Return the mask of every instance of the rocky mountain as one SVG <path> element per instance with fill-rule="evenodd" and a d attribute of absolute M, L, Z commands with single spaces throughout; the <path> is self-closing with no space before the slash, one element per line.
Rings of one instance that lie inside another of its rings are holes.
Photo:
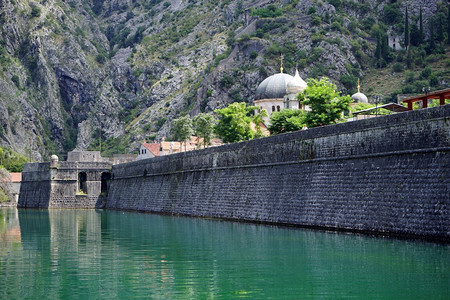
<path fill-rule="evenodd" d="M 257 85 L 269 75 L 279 72 L 281 53 L 285 72 L 293 74 L 297 66 L 303 78 L 328 76 L 346 92 L 354 92 L 357 77 L 370 76 L 377 65 L 374 56 L 377 45 L 377 32 L 387 32 L 399 36 L 404 33 L 404 10 L 407 6 L 411 23 L 418 23 L 418 15 L 422 13 L 426 37 L 436 34 L 429 31 L 438 22 L 446 30 L 448 7 L 440 1 L 410 0 L 296 0 L 237 1 L 221 0 L 58 0 L 0 0 L 0 144 L 32 157 L 36 160 L 48 160 L 49 154 L 56 153 L 62 154 L 73 149 L 98 149 L 100 143 L 105 154 L 133 151 L 139 141 L 169 136 L 171 120 L 185 114 L 195 115 L 200 112 L 209 112 L 235 101 L 252 102 Z M 448 47 L 425 54 L 437 53 L 434 61 L 448 61 Z M 448 86 L 450 74 L 444 71 L 436 75 L 439 86 Z M 390 54 L 400 63 L 405 55 L 405 50 Z M 446 43 L 436 33 L 438 45 Z"/>

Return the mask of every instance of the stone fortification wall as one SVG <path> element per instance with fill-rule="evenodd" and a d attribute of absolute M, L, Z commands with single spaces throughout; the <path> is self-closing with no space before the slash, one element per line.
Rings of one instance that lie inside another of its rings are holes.
<path fill-rule="evenodd" d="M 450 240 L 449 153 L 450 135 L 449 124 L 450 106 L 439 107 L 312 129 L 208 149 L 177 154 L 113 166 L 113 179 L 108 195 L 107 208 L 147 211 L 151 212 L 254 221 L 332 229 L 428 237 Z"/>
<path fill-rule="evenodd" d="M 40 163 L 26 164 L 24 168 L 18 206 L 24 208 L 91 208 L 100 207 L 105 199 L 104 195 L 101 195 L 102 173 L 109 173 L 111 164 L 107 162 L 85 162 L 72 161 L 70 162 L 59 162 L 56 167 L 51 167 L 51 163 Z M 80 185 L 80 173 L 85 173 L 84 185 Z"/>
<path fill-rule="evenodd" d="M 20 190 L 19 201 L 17 205 L 19 207 L 47 208 L 50 200 L 51 184 L 50 163 L 27 163 L 24 167 L 22 174 L 22 180 Z"/>

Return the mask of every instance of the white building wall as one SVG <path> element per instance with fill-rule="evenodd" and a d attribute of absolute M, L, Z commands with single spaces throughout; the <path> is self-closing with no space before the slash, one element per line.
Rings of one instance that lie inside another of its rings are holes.
<path fill-rule="evenodd" d="M 258 108 L 255 112 L 255 113 L 259 113 L 262 109 L 266 109 L 268 116 L 263 118 L 264 121 L 267 125 L 271 115 L 274 111 L 280 111 L 284 109 L 283 98 L 278 98 L 280 99 L 266 99 L 256 100 L 253 102 L 254 106 L 258 107 Z"/>
<path fill-rule="evenodd" d="M 155 155 L 142 145 L 141 145 L 139 149 L 139 151 L 138 155 L 137 160 L 143 160 L 141 159 L 151 158 L 155 157 Z"/>

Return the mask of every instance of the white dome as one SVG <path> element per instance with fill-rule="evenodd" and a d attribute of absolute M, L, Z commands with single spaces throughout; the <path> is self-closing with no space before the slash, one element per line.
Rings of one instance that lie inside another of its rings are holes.
<path fill-rule="evenodd" d="M 296 94 L 304 91 L 307 87 L 307 83 L 301 78 L 297 69 L 295 75 L 292 80 L 288 82 L 286 86 L 286 90 L 287 94 Z"/>
<path fill-rule="evenodd" d="M 267 78 L 262 82 L 261 82 L 256 91 L 256 95 L 255 100 L 264 99 L 270 99 L 283 98 L 286 94 L 286 87 L 287 83 L 293 79 L 293 76 L 286 74 L 282 73 L 278 73 Z"/>
<path fill-rule="evenodd" d="M 363 103 L 368 103 L 368 99 L 367 96 L 360 92 L 358 92 L 354 94 L 350 98 L 356 102 Z"/>

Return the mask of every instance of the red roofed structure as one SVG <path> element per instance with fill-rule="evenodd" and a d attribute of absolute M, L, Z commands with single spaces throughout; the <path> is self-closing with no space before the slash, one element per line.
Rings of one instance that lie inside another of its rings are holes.
<path fill-rule="evenodd" d="M 22 173 L 10 173 L 10 178 L 12 183 L 20 183 L 22 180 Z"/>
<path fill-rule="evenodd" d="M 413 103 L 421 101 L 422 103 L 422 107 L 427 109 L 428 105 L 428 100 L 437 99 L 441 100 L 440 101 L 440 105 L 445 105 L 445 101 L 446 99 L 450 99 L 450 89 L 443 89 L 445 90 L 441 90 L 428 93 L 411 97 L 408 98 L 401 101 L 408 104 L 408 110 L 413 110 Z"/>
<path fill-rule="evenodd" d="M 142 143 L 139 149 L 138 157 L 138 161 L 140 159 L 150 158 L 158 156 L 160 156 L 161 153 L 160 152 L 161 147 L 160 143 Z"/>

